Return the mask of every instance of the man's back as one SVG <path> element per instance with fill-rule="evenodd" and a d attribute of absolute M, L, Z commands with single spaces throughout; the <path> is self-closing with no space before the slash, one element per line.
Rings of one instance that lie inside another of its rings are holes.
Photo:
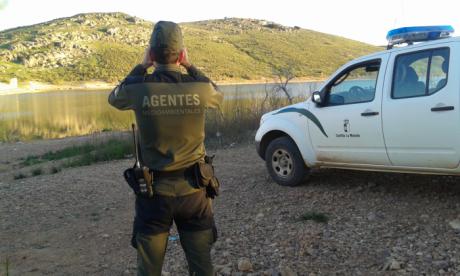
<path fill-rule="evenodd" d="M 194 68 L 189 69 L 189 74 L 181 74 L 178 65 L 159 66 L 152 75 L 144 76 L 142 72 L 136 72 L 128 77 L 118 90 L 113 93 L 109 99 L 110 103 L 118 108 L 134 110 L 139 128 L 141 158 L 145 166 L 157 171 L 171 171 L 186 168 L 203 159 L 205 154 L 204 143 L 204 130 L 205 108 L 217 108 L 222 100 L 222 95 L 216 92 L 210 81 Z"/>

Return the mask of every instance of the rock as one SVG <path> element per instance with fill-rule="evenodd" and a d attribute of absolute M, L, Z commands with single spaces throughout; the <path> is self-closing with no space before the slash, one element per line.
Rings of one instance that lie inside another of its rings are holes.
<path fill-rule="evenodd" d="M 262 272 L 261 273 L 262 276 L 279 276 L 279 272 L 278 271 L 274 269 L 269 269 L 271 270 L 266 270 Z"/>
<path fill-rule="evenodd" d="M 104 238 L 108 238 L 111 236 L 108 234 L 102 234 L 101 237 Z"/>
<path fill-rule="evenodd" d="M 60 41 L 55 41 L 53 44 L 55 47 L 62 48 L 65 46 L 65 43 Z"/>
<path fill-rule="evenodd" d="M 230 266 L 231 267 L 226 267 L 220 270 L 219 273 L 223 274 L 224 275 L 231 275 L 232 273 L 232 267 Z"/>
<path fill-rule="evenodd" d="M 359 186 L 355 188 L 355 191 L 358 192 L 363 192 L 364 191 L 364 187 L 363 186 Z"/>
<path fill-rule="evenodd" d="M 310 247 L 306 249 L 305 253 L 310 256 L 315 256 L 317 251 L 312 247 Z"/>
<path fill-rule="evenodd" d="M 224 265 L 216 265 L 214 266 L 215 272 L 217 272 L 224 275 L 231 275 L 233 270 L 232 268 L 233 264 L 232 263 L 228 263 Z"/>
<path fill-rule="evenodd" d="M 238 270 L 244 272 L 254 271 L 253 270 L 253 266 L 249 259 L 245 258 L 240 258 L 238 261 Z"/>
<path fill-rule="evenodd" d="M 445 261 L 434 261 L 433 264 L 433 266 L 439 269 L 447 271 L 449 267 L 450 267 L 449 262 Z"/>
<path fill-rule="evenodd" d="M 17 58 L 17 62 L 24 65 L 24 66 L 28 67 L 32 67 L 34 66 L 36 62 L 35 58 L 30 56 L 28 57 L 22 56 L 18 56 Z"/>
<path fill-rule="evenodd" d="M 370 221 L 374 221 L 376 218 L 376 214 L 374 212 L 370 212 L 367 217 L 368 220 Z"/>
<path fill-rule="evenodd" d="M 419 217 L 423 220 L 425 220 L 429 219 L 429 215 L 425 214 L 423 214 Z"/>
<path fill-rule="evenodd" d="M 118 32 L 118 28 L 110 28 L 106 30 L 106 33 L 110 35 L 114 35 Z"/>
<path fill-rule="evenodd" d="M 219 272 L 227 266 L 225 265 L 220 265 L 216 264 L 215 266 L 214 264 L 214 268 L 215 272 Z"/>
<path fill-rule="evenodd" d="M 457 219 L 450 221 L 449 224 L 454 230 L 460 230 L 460 219 Z"/>
<path fill-rule="evenodd" d="M 256 216 L 255 220 L 257 221 L 255 222 L 258 222 L 262 220 L 264 216 L 264 214 L 262 213 L 258 213 Z"/>
<path fill-rule="evenodd" d="M 130 17 L 126 18 L 127 21 L 135 24 L 140 23 L 142 20 L 138 18 L 133 16 L 134 17 Z"/>
<path fill-rule="evenodd" d="M 298 274 L 291 269 L 291 268 L 287 266 L 284 266 L 280 268 L 279 272 L 281 276 L 297 276 Z"/>
<path fill-rule="evenodd" d="M 14 51 L 12 50 L 19 51 L 24 51 L 26 48 L 26 46 L 20 43 L 15 43 L 17 44 L 10 44 L 8 47 L 9 50 Z"/>
<path fill-rule="evenodd" d="M 7 61 L 11 61 L 14 60 L 14 55 L 9 51 L 3 51 L 5 52 L 0 52 L 0 57 L 1 57 Z M 5 67 L 1 66 L 3 67 L 1 68 L 7 68 Z"/>
<path fill-rule="evenodd" d="M 162 271 L 161 275 L 164 276 L 169 276 L 172 274 L 170 272 Z"/>
<path fill-rule="evenodd" d="M 390 270 L 400 270 L 402 267 L 401 263 L 397 261 L 392 261 L 394 262 L 391 262 L 389 269 Z"/>
<path fill-rule="evenodd" d="M 398 270 L 402 269 L 402 264 L 398 261 L 394 259 L 389 259 L 385 264 L 383 267 L 383 270 Z"/>

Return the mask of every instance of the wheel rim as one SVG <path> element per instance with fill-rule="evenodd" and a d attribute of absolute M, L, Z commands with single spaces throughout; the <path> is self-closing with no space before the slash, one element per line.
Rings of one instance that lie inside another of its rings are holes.
<path fill-rule="evenodd" d="M 293 170 L 293 161 L 291 156 L 286 150 L 282 149 L 279 149 L 275 151 L 274 152 L 271 159 L 272 167 L 276 175 L 282 178 L 286 178 L 289 177 Z"/>

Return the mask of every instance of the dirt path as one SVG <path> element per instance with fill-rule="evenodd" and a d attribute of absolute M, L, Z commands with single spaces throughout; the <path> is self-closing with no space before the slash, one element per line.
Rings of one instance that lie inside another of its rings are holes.
<path fill-rule="evenodd" d="M 459 217 L 460 209 L 460 178 L 327 170 L 316 171 L 307 184 L 293 188 L 281 187 L 269 180 L 263 163 L 256 155 L 253 144 L 217 151 L 216 164 L 223 187 L 222 195 L 215 201 L 216 218 L 220 236 L 213 250 L 214 262 L 223 275 L 238 275 L 238 260 L 248 258 L 253 267 L 253 275 L 292 275 L 294 271 L 299 275 L 437 275 L 460 275 L 460 233 L 448 224 Z M 136 253 L 129 245 L 133 212 L 134 197 L 121 177 L 122 170 L 132 164 L 130 159 L 85 167 L 66 169 L 56 174 L 12 180 L 8 172 L 0 173 L 0 258 L 2 264 L 9 258 L 10 275 L 135 275 Z M 85 138 L 72 138 L 58 140 L 0 146 L 0 163 L 81 141 Z M 186 263 L 178 241 L 170 241 L 164 269 L 166 275 L 186 275 Z M 310 211 L 326 214 L 329 219 L 327 224 L 302 220 L 300 216 Z M 1 265 L 0 276 L 6 272 Z"/>

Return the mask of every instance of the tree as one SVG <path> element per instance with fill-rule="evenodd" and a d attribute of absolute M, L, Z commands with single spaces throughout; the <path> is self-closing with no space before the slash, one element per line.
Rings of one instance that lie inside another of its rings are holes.
<path fill-rule="evenodd" d="M 293 98 L 289 91 L 288 86 L 289 82 L 295 78 L 296 77 L 294 72 L 293 65 L 291 64 L 286 65 L 288 66 L 280 67 L 273 67 L 273 74 L 275 78 L 276 83 L 274 88 L 274 92 L 283 92 L 291 105 L 293 102 Z"/>
<path fill-rule="evenodd" d="M 282 99 L 278 95 L 280 92 L 284 94 L 288 100 L 291 105 L 293 102 L 293 98 L 288 87 L 289 82 L 296 77 L 293 68 L 293 64 L 289 64 L 283 67 L 279 66 L 280 67 L 273 66 L 272 70 L 274 78 L 274 85 L 270 87 L 268 82 L 265 83 L 265 97 L 261 104 L 262 112 L 265 112 L 265 105 L 268 100 L 269 102 L 269 108 L 278 108 L 281 103 L 282 103 Z"/>

